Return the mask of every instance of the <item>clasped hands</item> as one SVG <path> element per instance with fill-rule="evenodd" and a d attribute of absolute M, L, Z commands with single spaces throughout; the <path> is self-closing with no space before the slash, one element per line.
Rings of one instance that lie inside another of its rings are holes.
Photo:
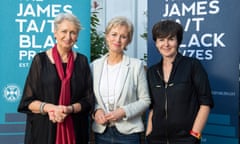
<path fill-rule="evenodd" d="M 65 119 L 71 112 L 68 108 L 68 107 L 63 105 L 60 105 L 56 106 L 51 110 L 48 112 L 49 120 L 53 122 L 54 123 L 60 123 L 64 121 Z"/>
<path fill-rule="evenodd" d="M 110 122 L 115 122 L 121 119 L 125 116 L 125 111 L 121 108 L 119 108 L 115 110 L 107 113 L 104 113 L 106 112 L 102 109 L 97 109 L 94 116 L 94 121 L 95 119 L 96 123 L 101 124 L 106 124 Z"/>

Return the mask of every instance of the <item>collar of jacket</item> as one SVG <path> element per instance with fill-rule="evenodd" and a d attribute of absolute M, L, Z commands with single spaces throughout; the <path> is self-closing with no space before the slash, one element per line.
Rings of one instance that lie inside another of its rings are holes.
<path fill-rule="evenodd" d="M 173 67 L 170 75 L 169 82 L 171 82 L 171 80 L 172 80 L 177 68 L 178 64 L 181 60 L 183 56 L 182 55 L 182 54 L 178 52 L 172 64 L 173 64 Z M 161 76 L 162 78 L 163 76 L 163 70 L 162 69 L 163 59 L 161 57 L 160 63 L 159 61 L 157 68 L 157 72 L 158 70 Z"/>

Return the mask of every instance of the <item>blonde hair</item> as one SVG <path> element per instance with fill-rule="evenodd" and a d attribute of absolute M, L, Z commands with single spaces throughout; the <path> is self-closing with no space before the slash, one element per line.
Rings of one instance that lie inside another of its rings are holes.
<path fill-rule="evenodd" d="M 108 34 L 111 30 L 113 28 L 117 26 L 126 26 L 128 30 L 128 35 L 129 43 L 132 41 L 133 33 L 134 30 L 133 25 L 131 21 L 125 17 L 121 16 L 117 16 L 119 17 L 115 17 L 109 21 L 105 30 L 105 34 Z"/>

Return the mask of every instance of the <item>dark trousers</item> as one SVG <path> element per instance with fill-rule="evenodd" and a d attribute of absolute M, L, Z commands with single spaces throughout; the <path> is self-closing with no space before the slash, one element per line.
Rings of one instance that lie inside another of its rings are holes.
<path fill-rule="evenodd" d="M 184 137 L 173 139 L 169 139 L 157 137 L 155 137 L 151 135 L 150 135 L 146 137 L 147 144 L 200 144 L 201 142 L 201 141 L 194 137 L 190 135 L 186 137 Z"/>
<path fill-rule="evenodd" d="M 112 126 L 114 127 L 107 127 L 104 133 L 100 134 L 99 133 L 95 133 L 95 144 L 140 144 L 140 133 L 128 134 L 121 134 L 116 128 L 116 127 Z"/>

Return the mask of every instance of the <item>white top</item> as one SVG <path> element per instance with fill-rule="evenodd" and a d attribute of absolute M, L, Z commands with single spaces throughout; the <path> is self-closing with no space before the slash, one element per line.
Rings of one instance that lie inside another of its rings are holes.
<path fill-rule="evenodd" d="M 120 90 L 119 87 L 120 87 L 120 83 L 119 81 L 121 76 L 120 72 L 121 66 L 121 62 L 114 65 L 111 65 L 107 64 L 107 59 L 104 63 L 104 66 L 100 82 L 100 94 L 107 110 L 109 111 L 112 109 L 109 107 L 114 106 L 115 108 L 116 102 L 117 98 L 118 100 Z"/>

